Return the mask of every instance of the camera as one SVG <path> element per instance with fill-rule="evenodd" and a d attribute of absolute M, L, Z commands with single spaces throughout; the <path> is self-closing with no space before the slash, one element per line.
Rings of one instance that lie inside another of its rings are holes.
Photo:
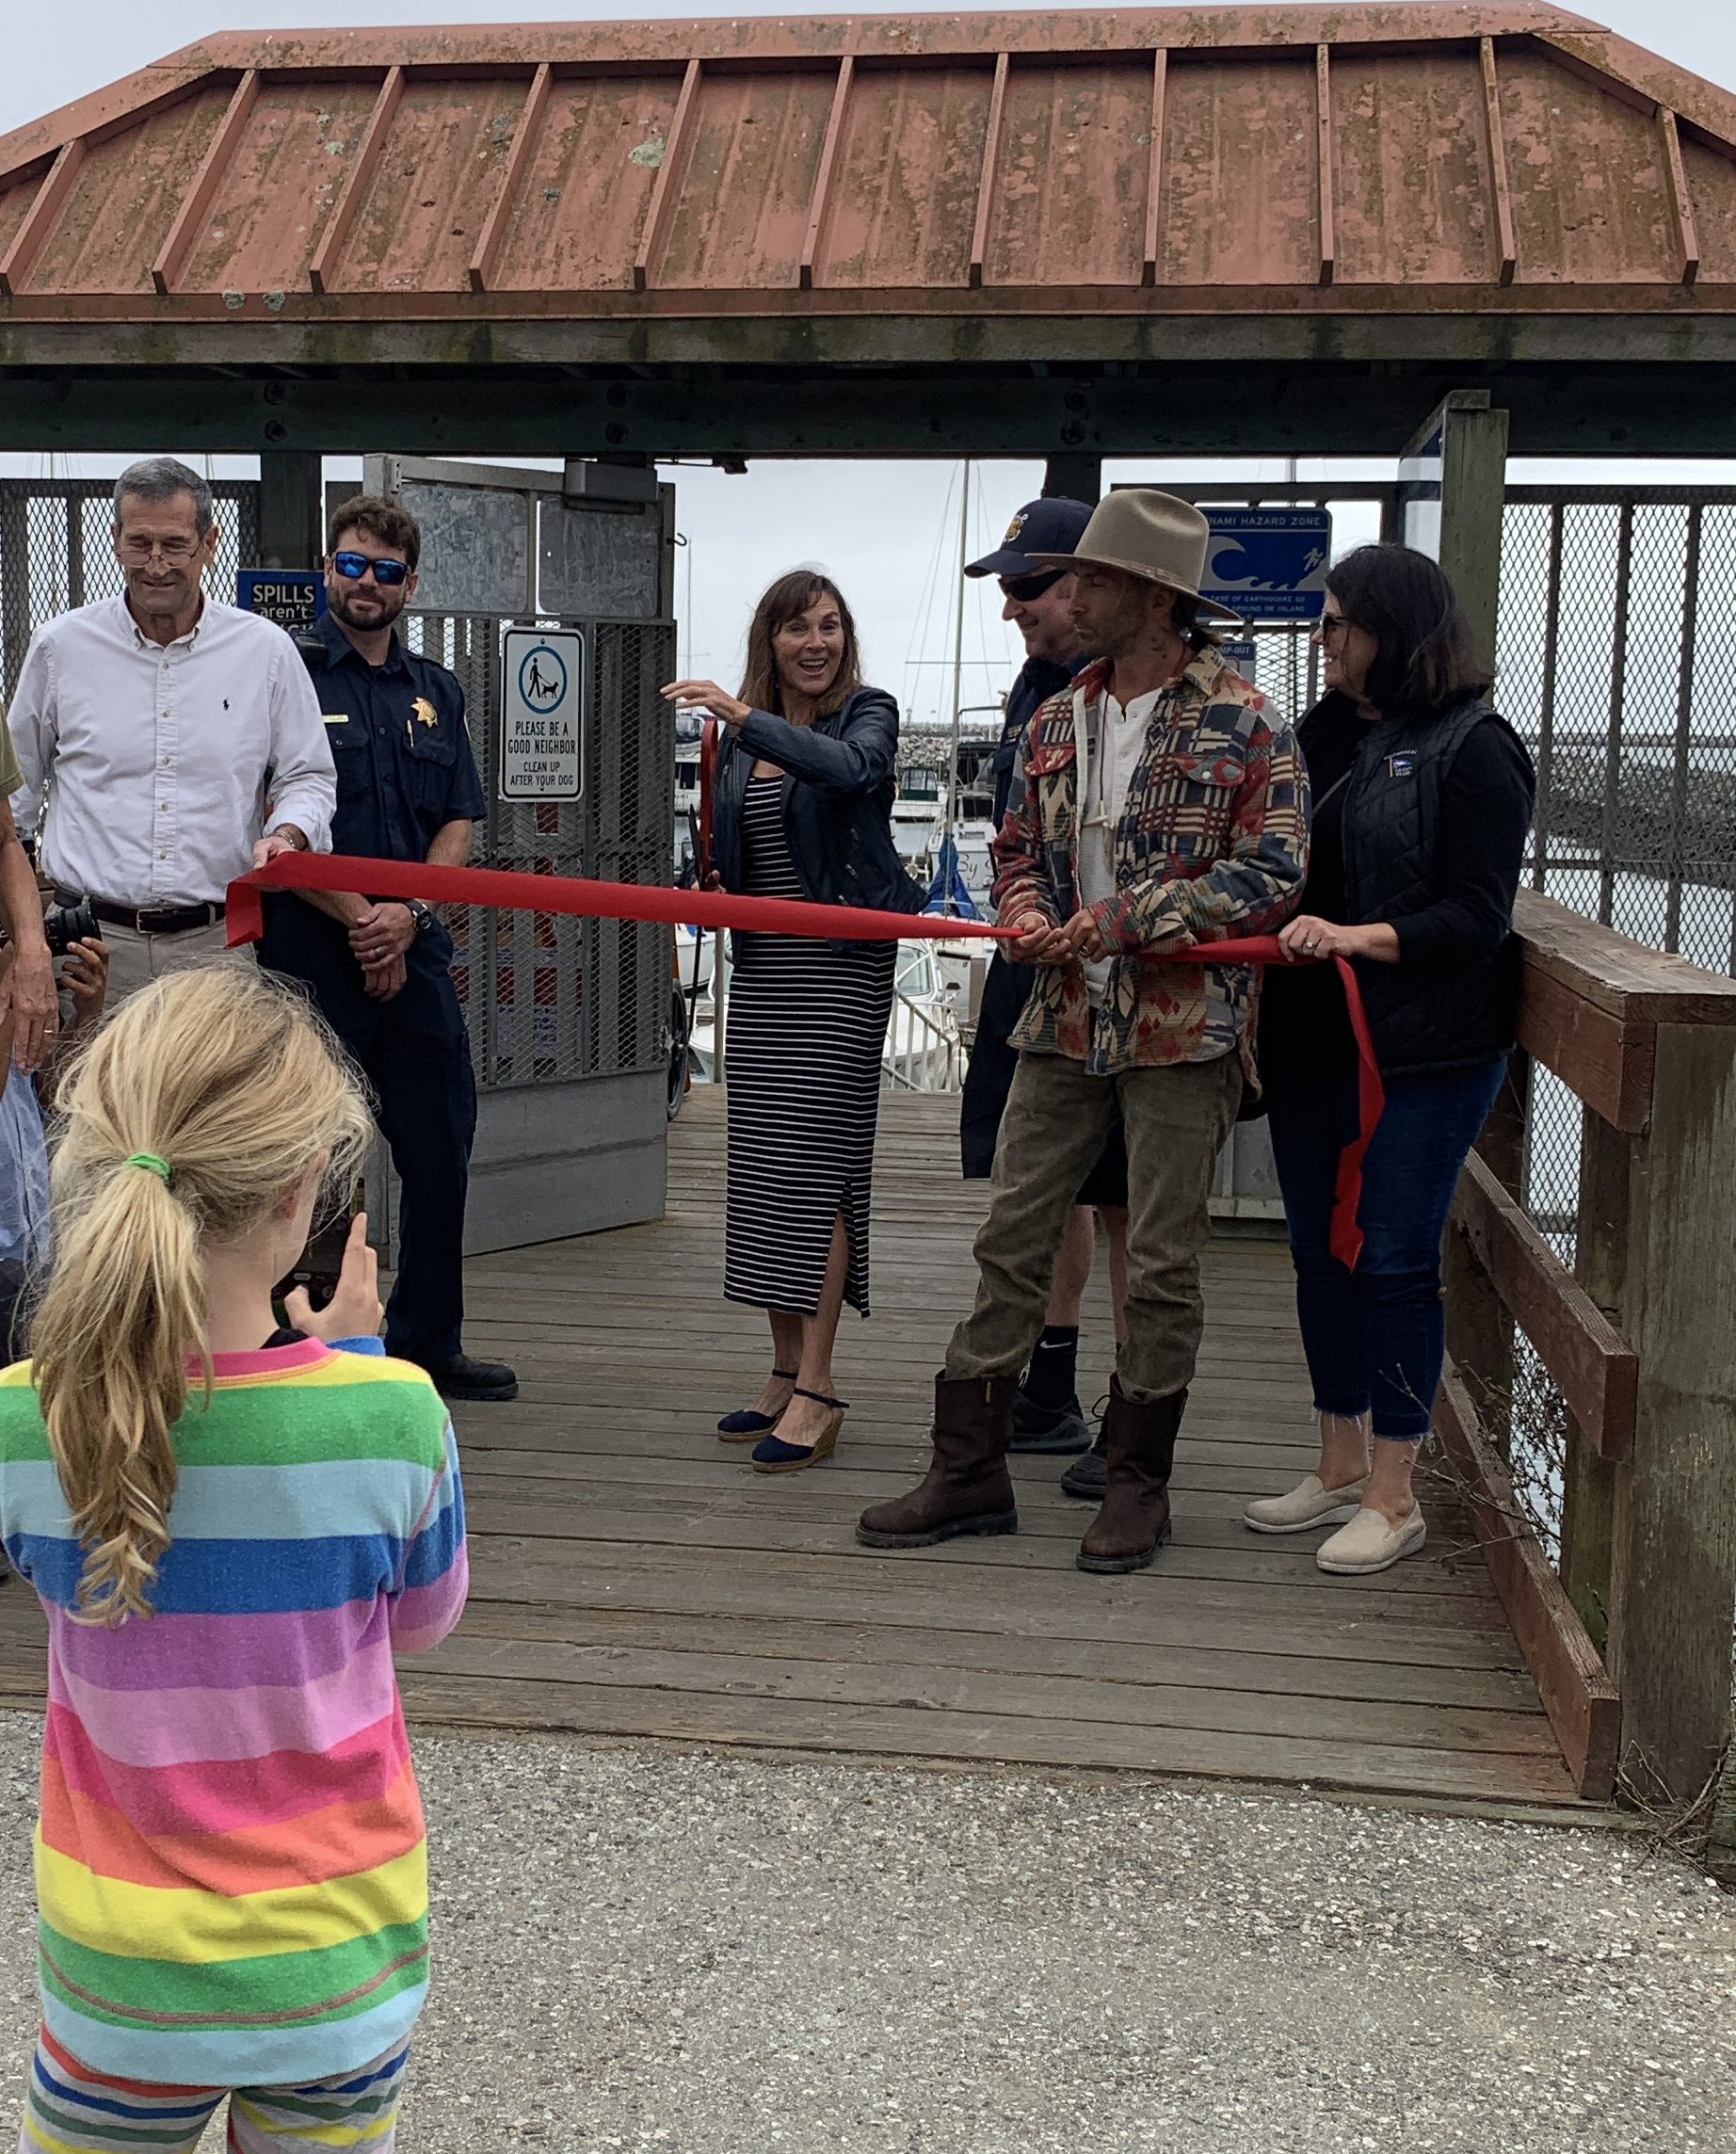
<path fill-rule="evenodd" d="M 328 1305 L 337 1287 L 350 1229 L 357 1214 L 365 1208 L 365 1184 L 359 1176 L 346 1191 L 324 1192 L 308 1242 L 289 1272 L 272 1291 L 277 1301 L 297 1285 L 307 1289 L 312 1305 L 318 1310 Z"/>
<path fill-rule="evenodd" d="M 63 899 L 61 892 L 56 892 L 56 902 L 45 908 L 43 922 L 44 932 L 51 954 L 56 957 L 64 956 L 73 942 L 88 939 L 99 939 L 99 926 L 88 897 L 79 894 Z"/>

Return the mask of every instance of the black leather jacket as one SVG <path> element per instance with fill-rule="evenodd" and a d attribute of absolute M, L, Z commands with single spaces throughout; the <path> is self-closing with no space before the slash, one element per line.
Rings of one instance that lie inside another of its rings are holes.
<path fill-rule="evenodd" d="M 722 728 L 714 783 L 713 859 L 726 890 L 740 891 L 743 883 L 742 816 L 747 783 L 756 759 L 764 759 L 781 767 L 783 826 L 796 871 L 809 900 L 916 914 L 926 895 L 908 876 L 891 839 L 891 819 L 899 719 L 895 701 L 883 690 L 866 686 L 857 689 L 839 711 L 804 728 L 756 709 L 739 728 Z"/>

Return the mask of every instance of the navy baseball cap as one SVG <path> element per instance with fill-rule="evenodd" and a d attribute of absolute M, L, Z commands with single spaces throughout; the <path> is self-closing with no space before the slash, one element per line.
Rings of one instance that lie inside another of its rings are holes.
<path fill-rule="evenodd" d="M 1013 516 L 999 549 L 964 568 L 964 574 L 971 577 L 995 576 L 1016 578 L 1041 572 L 1054 564 L 1034 560 L 1031 555 L 1072 554 L 1093 513 L 1091 505 L 1068 497 L 1043 497 L 1022 506 Z"/>

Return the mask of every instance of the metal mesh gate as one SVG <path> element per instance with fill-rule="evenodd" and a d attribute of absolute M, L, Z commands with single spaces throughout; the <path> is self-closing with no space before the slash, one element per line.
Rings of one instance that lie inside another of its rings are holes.
<path fill-rule="evenodd" d="M 121 593 L 123 580 L 111 545 L 113 481 L 72 479 L 0 479 L 0 668 L 8 703 L 33 631 L 60 612 Z M 218 546 L 209 587 L 233 598 L 236 569 L 258 560 L 259 489 L 256 481 L 213 480 L 217 510 Z"/>
<path fill-rule="evenodd" d="M 669 881 L 673 825 L 673 761 L 668 711 L 656 691 L 675 669 L 674 627 L 662 623 L 574 622 L 585 633 L 590 677 L 585 747 L 586 798 L 575 802 L 515 803 L 494 798 L 502 623 L 492 617 L 408 616 L 410 645 L 452 667 L 464 687 L 472 740 L 491 802 L 474 859 L 488 867 L 648 884 Z M 457 950 L 454 977 L 469 1026 L 479 1087 L 493 1089 L 562 1079 L 654 1069 L 663 1066 L 670 958 L 667 928 L 547 914 L 450 908 L 446 914 Z"/>

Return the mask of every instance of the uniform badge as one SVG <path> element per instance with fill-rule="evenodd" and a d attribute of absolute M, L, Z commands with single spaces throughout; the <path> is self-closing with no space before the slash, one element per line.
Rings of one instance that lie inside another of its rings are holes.
<path fill-rule="evenodd" d="M 1025 510 L 1021 509 L 1013 516 L 1005 532 L 1003 542 L 1004 547 L 1011 547 L 1017 541 L 1027 521 Z"/>
<path fill-rule="evenodd" d="M 1407 778 L 1415 774 L 1416 757 L 1413 752 L 1403 751 L 1388 756 L 1387 763 L 1389 776 L 1395 779 Z"/>
<path fill-rule="evenodd" d="M 419 696 L 413 699 L 411 709 L 415 720 L 425 726 L 432 728 L 438 723 L 438 715 L 432 703 L 426 699 Z"/>
<path fill-rule="evenodd" d="M 346 724 L 349 722 L 349 715 L 346 713 L 322 713 L 324 724 L 328 726 Z"/>

